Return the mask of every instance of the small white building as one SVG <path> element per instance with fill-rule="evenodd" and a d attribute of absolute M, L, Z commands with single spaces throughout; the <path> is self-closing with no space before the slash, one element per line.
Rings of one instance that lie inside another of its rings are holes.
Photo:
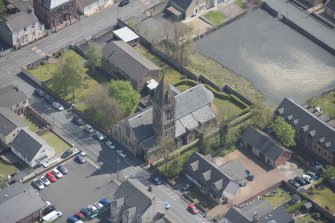
<path fill-rule="evenodd" d="M 123 28 L 118 29 L 114 31 L 113 32 L 114 37 L 127 43 L 133 46 L 137 44 L 139 40 L 139 36 L 137 34 L 127 27 L 123 27 Z"/>
<path fill-rule="evenodd" d="M 33 167 L 37 166 L 55 156 L 55 149 L 51 147 L 41 138 L 36 134 L 28 130 L 21 130 L 20 132 L 14 140 L 11 145 L 11 148 L 12 152 L 31 167 Z"/>
<path fill-rule="evenodd" d="M 114 0 L 76 0 L 77 9 L 80 13 L 84 15 L 89 16 L 105 8 L 114 4 Z"/>

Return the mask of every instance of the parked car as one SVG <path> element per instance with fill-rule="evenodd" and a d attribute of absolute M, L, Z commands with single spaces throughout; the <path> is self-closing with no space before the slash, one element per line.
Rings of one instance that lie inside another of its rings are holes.
<path fill-rule="evenodd" d="M 46 94 L 44 97 L 45 101 L 50 104 L 53 104 L 54 101 L 52 97 L 51 96 Z"/>
<path fill-rule="evenodd" d="M 100 141 L 102 141 L 106 138 L 105 137 L 100 131 L 95 131 L 94 136 L 94 137 Z"/>
<path fill-rule="evenodd" d="M 308 184 L 302 177 L 296 176 L 294 179 L 295 181 L 299 183 L 299 184 L 303 186 Z"/>
<path fill-rule="evenodd" d="M 123 158 L 126 158 L 127 157 L 126 153 L 125 153 L 120 149 L 115 151 L 117 152 L 116 153 Z"/>
<path fill-rule="evenodd" d="M 301 201 L 301 197 L 299 195 L 295 194 L 293 194 L 291 199 L 288 203 L 292 205 L 295 204 L 299 203 Z"/>
<path fill-rule="evenodd" d="M 86 217 L 85 216 L 85 215 L 79 211 L 77 212 L 76 212 L 74 216 L 80 220 Z"/>
<path fill-rule="evenodd" d="M 35 89 L 33 93 L 35 93 L 33 94 L 39 97 L 44 97 L 45 95 L 44 91 L 42 89 L 36 88 L 38 89 Z"/>
<path fill-rule="evenodd" d="M 84 124 L 83 120 L 79 117 L 78 116 L 74 116 L 71 121 L 75 124 L 81 126 L 79 125 L 83 125 Z"/>
<path fill-rule="evenodd" d="M 85 158 L 82 154 L 78 154 L 77 156 L 76 154 L 76 158 L 79 163 L 82 164 L 86 162 L 86 156 Z"/>
<path fill-rule="evenodd" d="M 55 167 L 52 171 L 53 174 L 59 179 L 63 177 L 63 174 L 56 168 Z"/>
<path fill-rule="evenodd" d="M 73 150 L 71 149 L 69 149 L 65 151 L 61 154 L 61 158 L 63 158 L 63 159 L 68 157 L 73 154 Z"/>
<path fill-rule="evenodd" d="M 122 7 L 126 5 L 129 4 L 129 0 L 122 0 L 119 4 L 119 5 L 117 6 Z"/>
<path fill-rule="evenodd" d="M 49 214 L 51 212 L 56 210 L 56 207 L 53 205 L 50 205 L 46 206 L 46 207 L 42 209 L 42 214 L 45 215 Z"/>
<path fill-rule="evenodd" d="M 67 219 L 67 223 L 75 223 L 79 221 L 81 219 L 79 219 L 74 216 L 69 216 Z"/>
<path fill-rule="evenodd" d="M 39 178 L 41 182 L 42 182 L 44 186 L 46 186 L 50 185 L 50 181 L 44 176 L 42 176 Z"/>
<path fill-rule="evenodd" d="M 93 205 L 89 205 L 88 208 L 92 213 L 97 213 L 99 211 L 98 208 Z"/>
<path fill-rule="evenodd" d="M 323 164 L 319 163 L 321 162 L 316 161 L 314 164 L 314 167 L 318 170 L 322 170 L 323 168 Z"/>
<path fill-rule="evenodd" d="M 246 179 L 250 181 L 254 180 L 254 176 L 252 172 L 248 170 L 245 170 L 246 175 Z"/>
<path fill-rule="evenodd" d="M 106 198 L 102 198 L 100 201 L 100 203 L 104 205 L 105 206 L 110 206 L 111 202 L 112 201 L 110 201 Z"/>
<path fill-rule="evenodd" d="M 88 132 L 89 133 L 93 133 L 94 131 L 93 127 L 91 125 L 87 124 L 86 126 L 85 124 L 84 130 Z"/>
<path fill-rule="evenodd" d="M 53 106 L 59 111 L 63 111 L 64 109 L 64 107 L 58 102 L 53 102 Z"/>
<path fill-rule="evenodd" d="M 83 208 L 79 211 L 86 217 L 90 217 L 93 213 L 87 208 Z"/>
<path fill-rule="evenodd" d="M 111 149 L 115 149 L 115 146 L 112 141 L 107 141 L 106 144 L 107 147 Z"/>
<path fill-rule="evenodd" d="M 309 184 L 313 182 L 313 180 L 311 176 L 304 174 L 303 174 L 302 178 Z"/>
<path fill-rule="evenodd" d="M 152 179 L 153 182 L 157 185 L 161 185 L 162 183 L 161 179 L 157 176 L 153 176 Z"/>
<path fill-rule="evenodd" d="M 95 202 L 94 204 L 99 210 L 103 208 L 104 207 L 103 204 L 102 204 L 99 202 Z"/>
<path fill-rule="evenodd" d="M 34 179 L 32 182 L 32 183 L 37 189 L 41 190 L 45 188 L 43 183 L 38 179 Z"/>
<path fill-rule="evenodd" d="M 64 175 L 65 175 L 69 172 L 68 171 L 63 164 L 60 164 L 57 169 Z"/>
<path fill-rule="evenodd" d="M 46 175 L 46 176 L 51 183 L 53 183 L 57 181 L 57 179 L 53 174 L 52 172 L 48 172 Z"/>
<path fill-rule="evenodd" d="M 317 173 L 309 171 L 306 171 L 306 174 L 310 176 L 313 180 L 318 180 L 319 179 L 319 175 Z"/>
<path fill-rule="evenodd" d="M 164 202 L 165 206 L 166 211 L 167 210 L 171 208 L 171 204 L 168 202 L 166 201 Z"/>
<path fill-rule="evenodd" d="M 299 183 L 292 179 L 288 180 L 288 183 L 297 189 L 301 187 L 301 185 Z"/>
<path fill-rule="evenodd" d="M 199 212 L 199 210 L 197 209 L 195 204 L 194 203 L 190 203 L 188 206 L 188 210 L 193 214 L 198 214 Z"/>

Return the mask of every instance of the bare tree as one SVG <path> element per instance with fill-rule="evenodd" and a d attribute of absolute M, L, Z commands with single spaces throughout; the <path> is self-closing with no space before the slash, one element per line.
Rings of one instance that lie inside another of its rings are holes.
<path fill-rule="evenodd" d="M 164 171 L 166 174 L 167 170 L 167 166 L 169 155 L 168 157 L 169 153 L 170 153 L 176 149 L 176 145 L 173 140 L 173 138 L 165 136 L 161 136 L 158 140 L 158 147 L 160 152 L 163 153 L 164 159 Z"/>

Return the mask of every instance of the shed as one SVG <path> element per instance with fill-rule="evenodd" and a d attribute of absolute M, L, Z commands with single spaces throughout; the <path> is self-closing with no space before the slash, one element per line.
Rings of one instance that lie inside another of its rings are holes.
<path fill-rule="evenodd" d="M 307 202 L 302 206 L 302 210 L 306 212 L 309 212 L 313 207 L 312 203 L 311 202 Z"/>
<path fill-rule="evenodd" d="M 114 37 L 127 43 L 133 46 L 137 44 L 139 40 L 139 36 L 137 34 L 127 27 L 124 27 L 114 31 L 113 32 Z"/>

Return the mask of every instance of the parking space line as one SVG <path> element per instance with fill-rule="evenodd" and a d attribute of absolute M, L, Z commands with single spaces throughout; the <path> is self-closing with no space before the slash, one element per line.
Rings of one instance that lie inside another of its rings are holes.
<path fill-rule="evenodd" d="M 95 163 L 94 161 L 89 158 L 87 158 L 87 162 L 89 163 L 97 169 L 100 169 L 100 166 Z"/>

